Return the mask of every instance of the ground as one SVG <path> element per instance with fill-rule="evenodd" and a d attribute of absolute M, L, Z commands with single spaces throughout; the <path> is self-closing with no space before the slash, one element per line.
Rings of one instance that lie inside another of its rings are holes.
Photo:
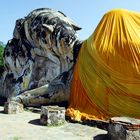
<path fill-rule="evenodd" d="M 52 127 L 42 126 L 39 123 L 40 114 L 38 113 L 34 113 L 30 111 L 27 111 L 27 110 L 22 113 L 12 115 L 4 114 L 3 112 L 3 108 L 4 107 L 0 106 L 0 140 L 104 140 L 104 134 L 106 134 L 106 131 L 99 129 L 98 128 L 80 124 L 76 123 L 67 123 L 61 126 Z"/>

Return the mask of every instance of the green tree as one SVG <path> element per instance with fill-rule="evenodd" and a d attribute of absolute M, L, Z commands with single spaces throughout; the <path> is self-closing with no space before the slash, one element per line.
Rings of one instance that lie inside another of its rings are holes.
<path fill-rule="evenodd" d="M 0 76 L 1 76 L 4 69 L 3 55 L 4 49 L 5 46 L 3 42 L 0 42 Z"/>

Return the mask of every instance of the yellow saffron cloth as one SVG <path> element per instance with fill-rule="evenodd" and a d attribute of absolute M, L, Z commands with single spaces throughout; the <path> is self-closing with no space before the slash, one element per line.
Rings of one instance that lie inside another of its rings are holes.
<path fill-rule="evenodd" d="M 104 15 L 94 32 L 88 39 L 83 42 L 74 71 L 72 83 L 71 87 L 70 104 L 65 114 L 71 118 L 71 119 L 80 121 L 81 120 L 101 120 L 103 121 L 115 116 L 127 116 L 136 118 L 140 118 L 140 14 L 135 12 L 131 12 L 126 10 L 112 10 Z"/>

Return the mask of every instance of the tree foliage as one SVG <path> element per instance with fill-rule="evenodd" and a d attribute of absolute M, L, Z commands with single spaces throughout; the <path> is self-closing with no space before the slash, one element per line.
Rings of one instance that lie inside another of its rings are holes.
<path fill-rule="evenodd" d="M 4 69 L 3 55 L 4 49 L 5 46 L 3 42 L 0 42 L 0 77 L 2 73 Z"/>

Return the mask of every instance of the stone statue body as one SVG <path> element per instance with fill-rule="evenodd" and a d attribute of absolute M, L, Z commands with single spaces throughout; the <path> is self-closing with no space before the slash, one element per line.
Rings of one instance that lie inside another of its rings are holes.
<path fill-rule="evenodd" d="M 4 52 L 4 56 L 5 70 L 3 76 L 1 80 L 1 87 L 0 96 L 2 96 L 22 103 L 27 106 L 29 105 L 38 106 L 44 104 L 59 103 L 63 102 L 68 101 L 69 97 L 69 89 L 72 76 L 73 69 L 74 63 L 74 48 L 80 47 L 80 43 L 76 35 L 76 31 L 81 29 L 76 25 L 67 17 L 61 12 L 52 10 L 52 9 L 43 8 L 41 9 L 37 9 L 31 12 L 28 16 L 23 19 L 16 20 L 16 25 L 13 34 L 13 38 L 8 42 Z"/>

